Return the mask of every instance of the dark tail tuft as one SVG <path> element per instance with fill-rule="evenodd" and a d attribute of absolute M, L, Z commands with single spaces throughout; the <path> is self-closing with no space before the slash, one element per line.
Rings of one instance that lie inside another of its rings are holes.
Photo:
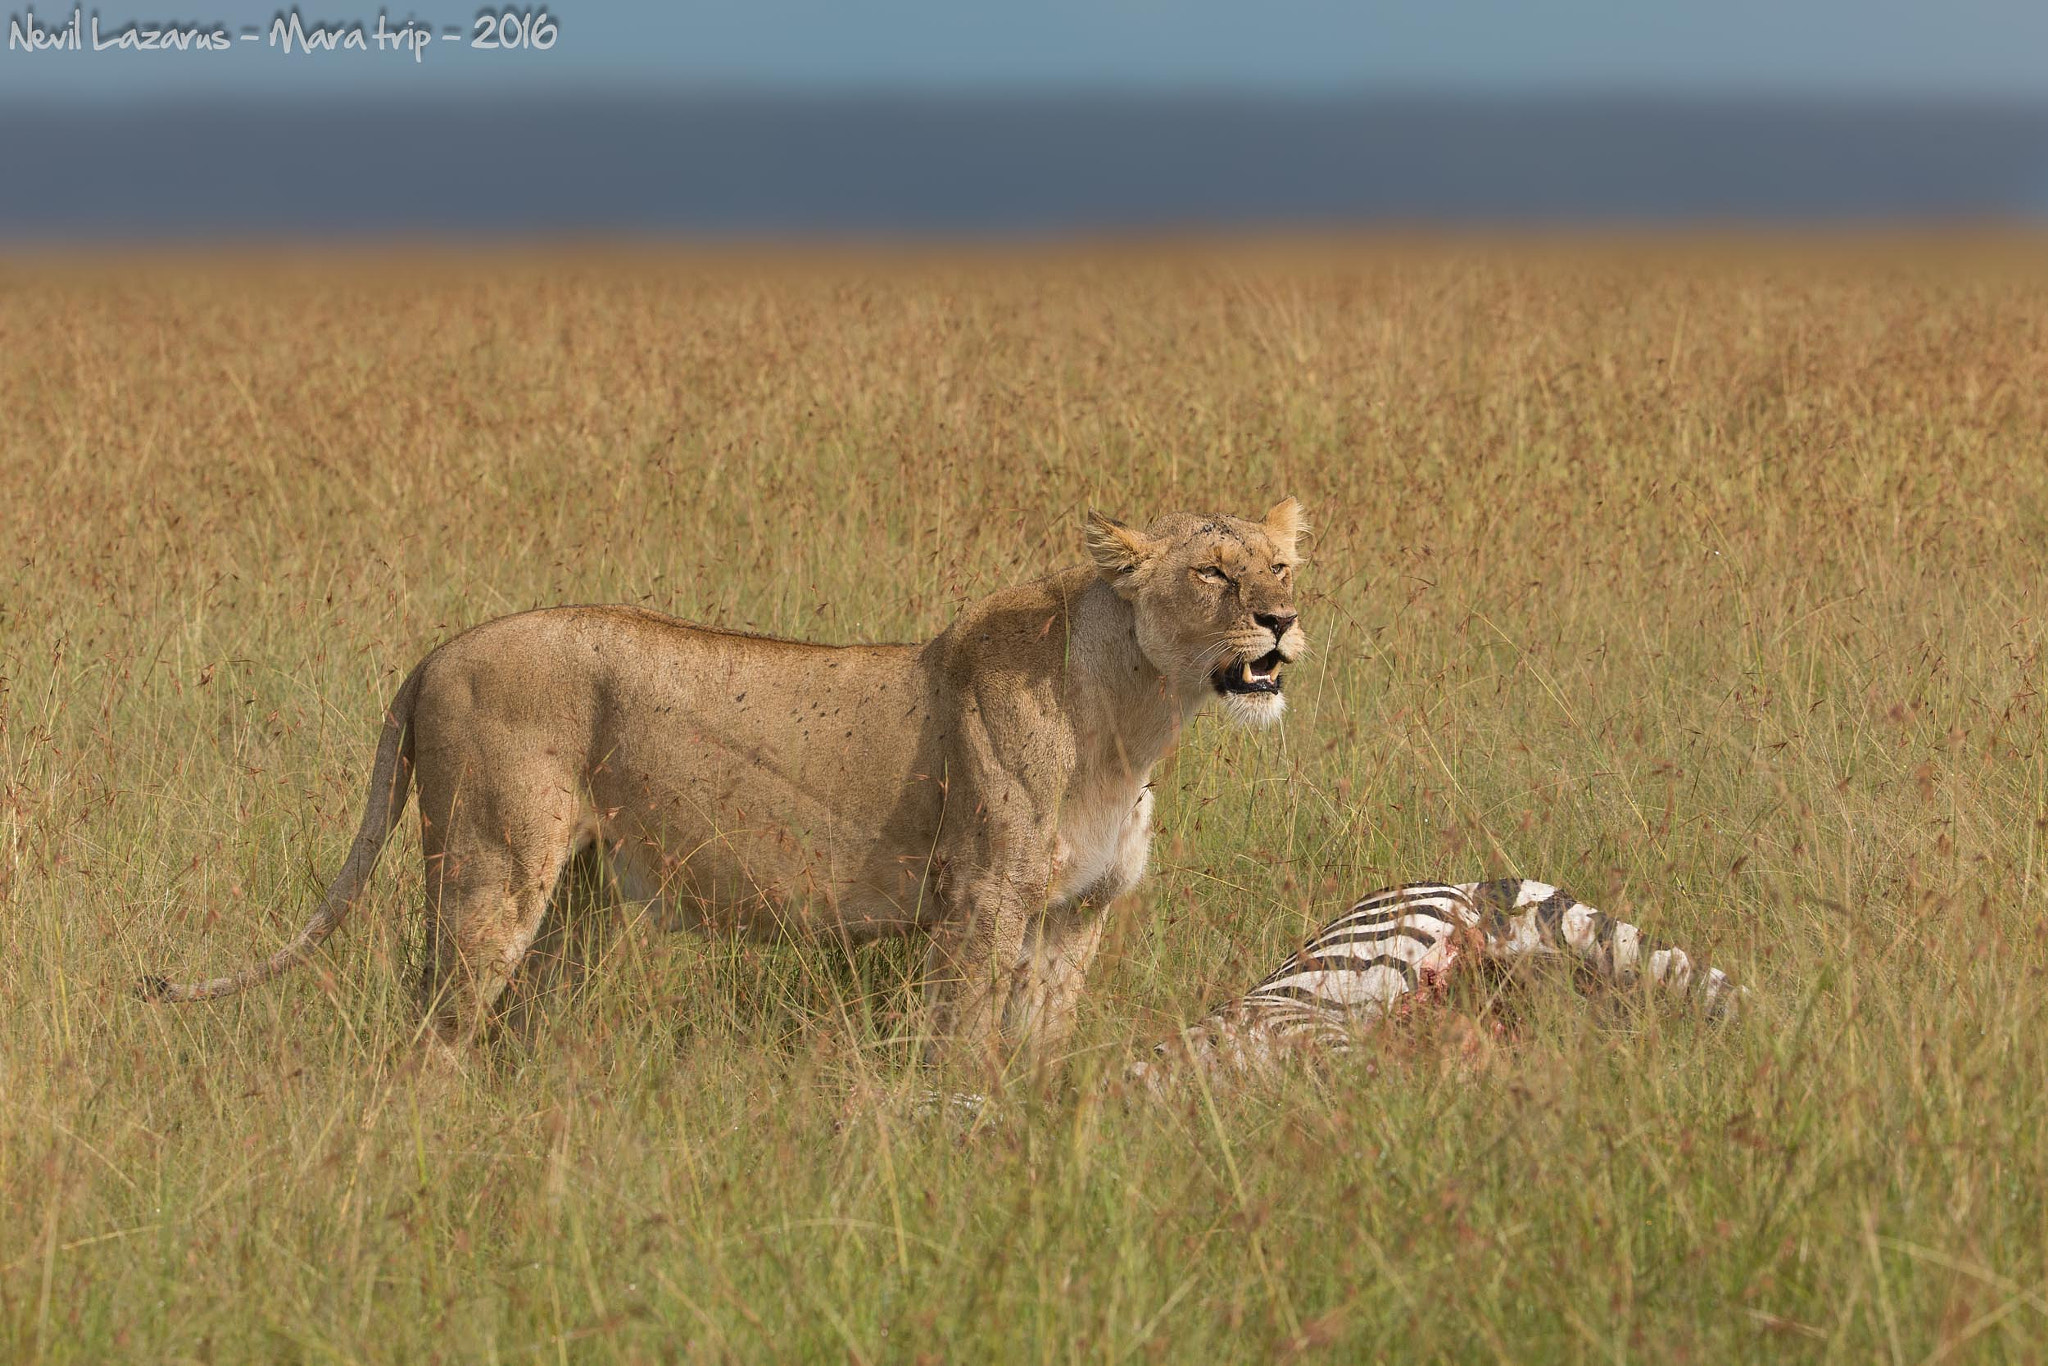
<path fill-rule="evenodd" d="M 165 1001 L 171 993 L 171 984 L 168 978 L 160 975 L 149 975 L 141 978 L 136 985 L 137 994 L 144 1000 L 153 1001 Z"/>

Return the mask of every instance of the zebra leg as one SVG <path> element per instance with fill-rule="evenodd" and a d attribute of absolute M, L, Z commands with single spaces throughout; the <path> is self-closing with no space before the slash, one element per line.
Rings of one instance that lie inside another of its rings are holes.
<path fill-rule="evenodd" d="M 1651 941 L 1637 926 L 1607 915 L 1549 884 L 1510 877 L 1461 887 L 1480 913 L 1487 958 L 1504 963 L 1553 954 L 1573 957 L 1606 980 L 1626 984 L 1647 973 L 1655 989 L 1675 995 L 1696 994 L 1708 1014 L 1718 1018 L 1734 1014 L 1747 990 L 1737 987 L 1721 969 L 1696 965 L 1684 949 Z"/>

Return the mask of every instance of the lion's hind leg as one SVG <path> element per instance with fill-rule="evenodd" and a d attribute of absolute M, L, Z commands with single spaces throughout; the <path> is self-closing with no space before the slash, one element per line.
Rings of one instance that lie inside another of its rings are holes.
<path fill-rule="evenodd" d="M 617 879 L 612 876 L 602 846 L 595 839 L 575 846 L 550 897 L 539 929 L 520 966 L 492 1008 L 492 1030 L 527 1043 L 537 1040 L 546 1021 L 579 998 L 601 968 L 617 955 L 645 912 L 627 907 Z"/>
<path fill-rule="evenodd" d="M 595 824 L 566 789 L 512 811 L 504 803 L 422 791 L 422 822 L 428 901 L 428 941 L 421 982 L 426 1047 L 445 1060 L 457 1060 L 490 1020 L 493 1007 L 533 945 L 564 870 L 595 833 Z"/>

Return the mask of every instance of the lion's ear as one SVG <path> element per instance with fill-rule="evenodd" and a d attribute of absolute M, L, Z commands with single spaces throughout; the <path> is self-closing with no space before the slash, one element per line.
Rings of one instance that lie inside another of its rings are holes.
<path fill-rule="evenodd" d="M 1262 525 L 1278 554 L 1291 562 L 1300 558 L 1298 542 L 1309 534 L 1309 527 L 1301 504 L 1294 497 L 1286 497 L 1263 514 Z"/>
<path fill-rule="evenodd" d="M 1103 577 L 1113 583 L 1132 583 L 1159 552 L 1161 543 L 1123 523 L 1098 512 L 1088 513 L 1085 537 L 1088 550 L 1095 565 Z"/>

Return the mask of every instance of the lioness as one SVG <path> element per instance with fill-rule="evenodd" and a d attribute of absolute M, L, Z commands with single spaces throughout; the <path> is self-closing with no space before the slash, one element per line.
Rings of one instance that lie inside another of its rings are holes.
<path fill-rule="evenodd" d="M 1283 712 L 1281 669 L 1304 649 L 1292 582 L 1304 517 L 1290 498 L 1258 520 L 1166 515 L 1143 531 L 1091 513 L 1085 537 L 1092 562 L 985 598 L 929 643 L 830 647 L 707 628 L 628 606 L 548 608 L 485 622 L 432 651 L 402 683 L 388 712 L 369 785 L 368 808 L 347 859 L 308 925 L 274 957 L 237 975 L 186 986 L 152 978 L 147 994 L 181 1002 L 225 995 L 271 978 L 303 959 L 348 915 L 417 781 L 432 941 L 424 985 L 428 1045 L 447 1051 L 474 1035 L 535 938 L 559 876 L 579 850 L 599 842 L 624 891 L 694 925 L 853 942 L 920 931 L 932 936 L 925 973 L 935 1038 L 986 1061 L 1006 1041 L 1045 1056 L 1064 1039 L 1110 903 L 1140 881 L 1150 842 L 1150 774 L 1195 710 L 1217 695 L 1239 721 L 1269 723 Z"/>

